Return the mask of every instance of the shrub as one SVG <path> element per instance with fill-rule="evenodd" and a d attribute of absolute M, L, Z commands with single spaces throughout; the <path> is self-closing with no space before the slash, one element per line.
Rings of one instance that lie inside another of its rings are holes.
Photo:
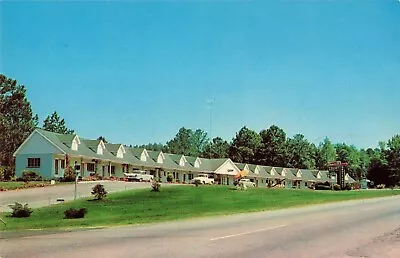
<path fill-rule="evenodd" d="M 334 183 L 333 190 L 337 191 L 341 190 L 341 186 L 337 184 L 335 184 Z"/>
<path fill-rule="evenodd" d="M 71 208 L 69 209 L 64 211 L 65 219 L 71 219 L 84 218 L 85 214 L 87 213 L 87 209 L 85 208 L 77 209 Z"/>
<path fill-rule="evenodd" d="M 11 178 L 15 175 L 14 171 L 14 168 L 10 166 L 1 166 L 0 164 L 0 181 L 8 180 L 13 179 Z"/>
<path fill-rule="evenodd" d="M 11 217 L 21 218 L 26 217 L 30 217 L 32 211 L 28 206 L 28 204 L 23 205 L 17 202 L 16 201 L 14 205 L 9 205 L 9 206 L 12 210 Z"/>
<path fill-rule="evenodd" d="M 197 187 L 202 184 L 201 180 L 200 179 L 196 179 L 194 182 L 194 183 L 196 186 Z"/>
<path fill-rule="evenodd" d="M 170 184 L 173 180 L 173 176 L 170 174 L 168 174 L 167 177 L 167 182 L 170 182 Z"/>
<path fill-rule="evenodd" d="M 101 200 L 106 197 L 107 193 L 107 192 L 102 184 L 95 184 L 97 185 L 93 186 L 91 194 L 94 195 L 96 200 Z"/>
<path fill-rule="evenodd" d="M 76 172 L 74 168 L 71 166 L 69 166 L 65 168 L 64 177 L 64 182 L 71 182 L 75 181 L 75 176 Z"/>
<path fill-rule="evenodd" d="M 23 171 L 22 174 L 22 180 L 26 182 L 31 181 L 42 181 L 43 179 L 42 177 L 38 172 L 34 171 Z"/>
<path fill-rule="evenodd" d="M 345 190 L 349 190 L 347 191 L 352 190 L 352 188 L 350 184 L 348 182 L 345 186 Z"/>
<path fill-rule="evenodd" d="M 152 191 L 157 192 L 159 192 L 161 187 L 161 184 L 155 180 L 153 180 L 152 183 L 151 188 L 152 186 Z"/>

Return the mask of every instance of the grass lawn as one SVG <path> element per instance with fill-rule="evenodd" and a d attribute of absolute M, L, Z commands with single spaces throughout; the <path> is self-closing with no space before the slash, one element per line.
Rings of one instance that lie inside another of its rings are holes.
<path fill-rule="evenodd" d="M 340 191 L 322 191 L 302 190 L 257 188 L 240 191 L 227 186 L 177 186 L 161 188 L 161 192 L 152 192 L 148 189 L 132 190 L 111 194 L 103 201 L 91 201 L 83 199 L 42 208 L 34 209 L 30 218 L 11 218 L 4 213 L 0 215 L 8 225 L 6 227 L 0 224 L 0 229 L 4 230 L 27 229 L 56 228 L 118 225 L 157 222 L 177 219 L 244 212 L 278 209 L 296 206 L 354 199 L 380 197 L 400 194 L 399 190 Z M 65 210 L 72 207 L 77 208 L 88 208 L 88 213 L 84 219 L 63 219 Z"/>
<path fill-rule="evenodd" d="M 20 181 L 8 181 L 6 182 L 0 181 L 0 192 L 1 190 L 1 189 L 8 190 L 12 190 L 29 188 L 36 187 L 51 186 L 50 181 L 30 181 L 27 183 Z M 55 186 L 56 185 L 71 184 L 74 182 L 56 182 Z"/>

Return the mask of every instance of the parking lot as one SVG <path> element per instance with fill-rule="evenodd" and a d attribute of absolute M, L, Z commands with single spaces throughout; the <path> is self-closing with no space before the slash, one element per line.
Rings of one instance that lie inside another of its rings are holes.
<path fill-rule="evenodd" d="M 66 201 L 73 200 L 74 198 L 74 184 L 70 184 L 66 185 L 57 185 L 45 187 L 35 188 L 16 190 L 4 192 L 0 192 L 0 212 L 6 211 L 10 211 L 9 204 L 13 204 L 15 201 L 23 204 L 28 203 L 29 207 L 35 208 L 54 204 L 58 203 L 57 199 L 62 199 Z M 92 181 L 90 182 L 78 182 L 78 198 L 91 196 L 92 187 L 96 184 L 99 183 L 103 184 L 108 193 L 131 189 L 150 188 L 152 184 L 145 182 L 133 182 L 111 181 Z"/>

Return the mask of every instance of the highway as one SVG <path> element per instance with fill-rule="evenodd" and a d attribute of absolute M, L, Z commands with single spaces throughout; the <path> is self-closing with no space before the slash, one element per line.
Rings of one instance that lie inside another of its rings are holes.
<path fill-rule="evenodd" d="M 386 197 L 377 199 L 351 201 L 272 211 L 204 218 L 145 225 L 117 227 L 23 237 L 0 239 L 0 257 L 75 257 L 238 257 L 400 257 L 400 197 Z"/>

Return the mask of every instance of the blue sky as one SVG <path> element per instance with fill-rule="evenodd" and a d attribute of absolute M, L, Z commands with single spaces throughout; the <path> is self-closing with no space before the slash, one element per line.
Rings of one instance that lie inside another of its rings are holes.
<path fill-rule="evenodd" d="M 317 143 L 327 136 L 334 142 L 344 142 L 361 147 L 376 146 L 378 142 L 400 133 L 400 1 L 382 1 L 197 1 L 180 1 L 54 2 L 1 2 L 1 55 L 0 72 L 26 86 L 33 109 L 41 119 L 56 110 L 81 137 L 94 138 L 102 135 L 111 141 L 129 144 L 139 144 L 151 142 L 164 142 L 172 138 L 181 126 L 210 130 L 210 116 L 207 100 L 215 99 L 212 109 L 212 137 L 218 135 L 229 141 L 243 125 L 257 131 L 275 124 L 283 128 L 289 137 L 301 132 L 311 141 Z"/>

